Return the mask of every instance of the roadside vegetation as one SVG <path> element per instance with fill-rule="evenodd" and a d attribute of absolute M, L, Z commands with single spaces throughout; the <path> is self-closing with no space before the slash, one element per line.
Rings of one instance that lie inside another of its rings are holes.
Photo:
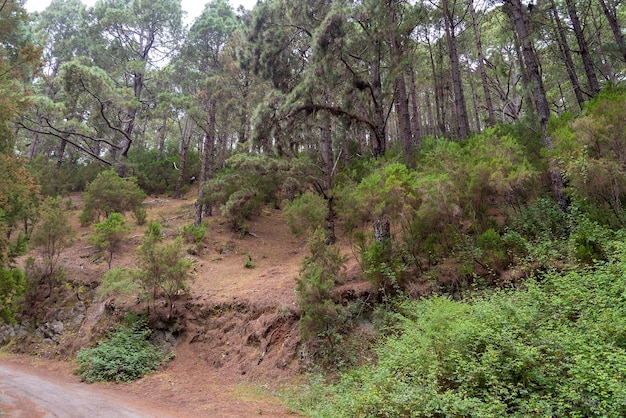
<path fill-rule="evenodd" d="M 536 5 L 510 0 L 475 8 L 474 2 L 317 2 L 266 0 L 250 11 L 233 9 L 225 0 L 211 0 L 190 27 L 183 27 L 180 1 L 98 2 L 91 8 L 72 0 L 58 0 L 45 11 L 29 17 L 20 2 L 5 1 L 0 8 L 0 320 L 4 324 L 38 324 L 70 299 L 77 307 L 101 302 L 110 318 L 91 346 L 75 352 L 82 380 L 129 381 L 150 372 L 172 356 L 150 338 L 154 328 L 175 324 L 190 295 L 194 257 L 205 252 L 209 220 L 219 211 L 229 231 L 242 240 L 255 235 L 249 225 L 266 210 L 282 210 L 290 230 L 307 245 L 295 286 L 296 312 L 283 308 L 282 316 L 299 319 L 298 366 L 312 378 L 303 395 L 289 396 L 294 409 L 307 415 L 324 417 L 475 416 L 626 416 L 626 307 L 624 270 L 626 266 L 626 115 L 624 7 L 620 2 L 576 2 L 540 2 Z M 65 271 L 61 257 L 77 238 L 67 214 L 74 205 L 68 193 L 82 193 L 79 220 L 88 244 L 84 263 L 106 262 L 107 272 L 87 285 Z M 178 230 L 164 230 L 159 220 L 147 219 L 146 196 L 180 197 L 192 190 L 195 202 L 183 208 L 194 220 Z M 121 268 L 115 263 L 131 240 L 133 262 Z M 256 270 L 260 259 L 246 253 L 242 266 Z M 580 26 L 579 13 L 595 25 L 593 33 Z M 579 46 L 575 61 L 570 44 Z M 590 45 L 604 46 L 591 55 Z"/>

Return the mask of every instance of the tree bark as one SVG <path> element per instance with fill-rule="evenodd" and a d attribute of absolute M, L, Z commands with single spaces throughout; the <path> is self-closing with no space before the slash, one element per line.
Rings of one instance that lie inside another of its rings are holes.
<path fill-rule="evenodd" d="M 470 86 L 472 97 L 472 101 L 474 114 L 474 118 L 476 126 L 475 132 L 481 133 L 482 129 L 479 111 L 478 100 L 472 75 L 471 72 L 468 78 Z"/>
<path fill-rule="evenodd" d="M 58 170 L 61 168 L 62 163 L 64 159 L 65 150 L 67 145 L 67 141 L 64 139 L 62 139 L 56 152 L 56 158 L 55 169 Z"/>
<path fill-rule="evenodd" d="M 477 50 L 478 66 L 481 78 L 485 101 L 485 105 L 488 113 L 488 126 L 495 126 L 496 122 L 496 118 L 491 95 L 488 85 L 488 81 L 484 59 L 481 37 L 475 8 L 472 0 L 470 0 L 469 5 L 471 14 Z"/>
<path fill-rule="evenodd" d="M 179 151 L 179 168 L 178 166 L 179 173 L 176 185 L 174 194 L 174 198 L 177 199 L 181 198 L 182 192 L 182 187 L 184 182 L 185 176 L 185 171 L 187 159 L 188 150 L 190 145 L 190 136 L 191 126 L 190 117 L 186 114 L 184 121 L 183 129 L 181 131 L 181 135 Z"/>
<path fill-rule="evenodd" d="M 462 80 L 456 35 L 455 32 L 455 26 L 453 23 L 453 17 L 450 9 L 448 0 L 442 0 L 443 15 L 451 69 L 451 75 L 454 93 L 454 107 L 456 115 L 456 136 L 460 139 L 466 139 L 469 135 L 469 122 L 466 105 Z"/>
<path fill-rule="evenodd" d="M 395 101 L 400 137 L 405 153 L 406 160 L 410 163 L 412 159 L 414 151 L 414 143 L 409 110 L 409 103 L 404 76 L 399 76 L 396 80 L 396 88 Z"/>
<path fill-rule="evenodd" d="M 212 97 L 207 100 L 207 127 L 204 138 L 203 145 L 201 165 L 198 188 L 198 194 L 196 204 L 194 222 L 194 226 L 198 226 L 202 223 L 203 206 L 210 206 L 210 204 L 203 202 L 204 198 L 204 186 L 206 181 L 212 177 L 212 169 L 215 144 L 215 130 L 216 108 L 216 100 Z"/>
<path fill-rule="evenodd" d="M 581 59 L 582 59 L 585 72 L 588 81 L 589 93 L 591 97 L 595 97 L 599 93 L 600 89 L 595 71 L 593 61 L 589 49 L 588 44 L 585 38 L 582 26 L 578 16 L 575 2 L 572 0 L 565 0 L 568 11 L 580 51 Z"/>
<path fill-rule="evenodd" d="M 507 11 L 513 23 L 518 38 L 520 42 L 534 100 L 535 106 L 539 120 L 541 137 L 544 143 L 545 148 L 549 151 L 553 150 L 553 145 L 550 137 L 547 133 L 547 125 L 550 115 L 549 105 L 547 99 L 543 82 L 539 69 L 539 63 L 531 43 L 530 34 L 527 26 L 525 13 L 526 8 L 521 2 L 521 0 L 506 0 L 507 7 Z M 553 192 L 557 202 L 563 211 L 567 209 L 567 200 L 563 192 L 563 179 L 557 161 L 553 159 L 550 162 L 550 175 Z"/>
<path fill-rule="evenodd" d="M 617 45 L 620 50 L 623 59 L 626 63 L 626 43 L 625 38 L 620 27 L 617 17 L 617 10 L 610 10 L 605 0 L 599 0 L 600 4 L 605 15 L 608 21 L 615 38 Z"/>
<path fill-rule="evenodd" d="M 393 57 L 393 62 L 397 76 L 395 80 L 395 103 L 400 139 L 404 148 L 406 160 L 409 164 L 412 160 L 414 149 L 414 140 L 409 109 L 409 101 L 406 87 L 406 83 L 402 64 L 403 52 L 400 35 L 395 31 L 391 41 Z M 392 22 L 394 26 L 393 30 L 397 30 L 398 19 L 395 7 L 392 11 Z"/>
<path fill-rule="evenodd" d="M 334 209 L 332 191 L 334 174 L 333 172 L 334 160 L 332 144 L 332 134 L 329 117 L 325 114 L 322 118 L 320 132 L 320 152 L 321 156 L 323 177 L 322 194 L 327 203 L 326 228 L 326 244 L 329 245 L 336 243 L 335 226 L 335 219 L 336 215 Z"/>
<path fill-rule="evenodd" d="M 159 162 L 162 158 L 166 136 L 167 120 L 167 116 L 163 115 L 163 121 L 161 126 L 159 129 L 159 143 L 157 159 Z"/>
<path fill-rule="evenodd" d="M 551 0 L 551 6 L 556 27 L 558 44 L 564 59 L 568 76 L 572 85 L 579 107 L 581 109 L 584 102 L 583 92 L 580 85 L 573 61 L 570 49 L 567 40 L 565 29 L 562 24 L 558 12 L 555 0 Z"/>
<path fill-rule="evenodd" d="M 371 92 L 374 109 L 374 125 L 373 134 L 374 138 L 373 149 L 372 151 L 375 158 L 385 155 L 386 149 L 386 117 L 383 106 L 382 90 L 381 57 L 381 48 L 380 41 L 377 41 L 376 50 L 376 55 L 373 61 L 370 65 L 371 85 Z"/>
<path fill-rule="evenodd" d="M 419 149 L 421 145 L 421 140 L 423 135 L 422 131 L 422 127 L 420 115 L 419 103 L 417 98 L 417 94 L 415 80 L 415 76 L 413 68 L 409 68 L 410 76 L 410 84 L 411 112 L 412 131 L 414 137 L 415 147 Z"/>

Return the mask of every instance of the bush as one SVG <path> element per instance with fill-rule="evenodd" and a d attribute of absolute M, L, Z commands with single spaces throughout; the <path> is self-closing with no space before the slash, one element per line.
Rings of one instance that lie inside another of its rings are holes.
<path fill-rule="evenodd" d="M 148 328 L 147 319 L 135 316 L 128 316 L 126 325 L 120 327 L 105 341 L 99 343 L 95 348 L 81 349 L 77 356 L 79 367 L 78 371 L 83 381 L 90 383 L 98 381 L 127 382 L 137 379 L 156 369 L 167 357 L 147 340 L 152 331 Z"/>
<path fill-rule="evenodd" d="M 536 282 L 528 282 L 525 290 L 502 291 L 466 302 L 437 297 L 430 300 L 405 302 L 398 311 L 402 318 L 399 333 L 388 338 L 376 351 L 377 364 L 361 367 L 344 375 L 337 384 L 329 387 L 323 403 L 318 403 L 306 412 L 311 416 L 397 417 L 402 416 L 473 416 L 477 417 L 536 416 L 618 417 L 626 414 L 626 315 L 623 308 L 626 304 L 626 275 L 626 246 L 622 243 L 616 255 L 593 267 L 562 273 L 548 273 Z"/>
<path fill-rule="evenodd" d="M 137 261 L 138 269 L 134 272 L 137 282 L 154 306 L 156 302 L 162 294 L 167 301 L 170 316 L 173 310 L 173 304 L 178 295 L 188 290 L 188 281 L 191 262 L 184 257 L 182 249 L 182 238 L 178 237 L 172 242 L 163 242 L 160 225 L 154 221 L 148 225 L 142 245 L 137 250 Z"/>
<path fill-rule="evenodd" d="M 283 184 L 289 177 L 291 168 L 287 160 L 269 157 L 265 155 L 236 154 L 225 161 L 226 167 L 205 184 L 206 203 L 212 205 L 221 205 L 221 212 L 228 220 L 234 230 L 245 231 L 245 222 L 253 216 L 259 213 L 264 204 L 272 204 L 278 206 L 281 200 L 279 195 L 283 188 Z"/>
<path fill-rule="evenodd" d="M 322 364 L 334 361 L 331 355 L 336 358 L 340 352 L 340 346 L 343 341 L 342 333 L 347 329 L 348 312 L 342 305 L 335 303 L 332 299 L 332 292 L 341 279 L 345 261 L 338 248 L 325 245 L 326 235 L 322 229 L 316 229 L 309 238 L 308 244 L 311 254 L 304 259 L 299 276 L 296 280 L 296 302 L 302 310 L 302 314 L 299 325 L 302 338 L 314 347 L 313 357 L 320 360 Z"/>
<path fill-rule="evenodd" d="M 88 185 L 86 190 L 83 194 L 84 208 L 80 215 L 80 221 L 84 226 L 89 225 L 95 218 L 99 219 L 101 215 L 108 217 L 111 213 L 116 212 L 123 214 L 128 211 L 136 211 L 140 208 L 142 203 L 146 196 L 144 192 L 137 186 L 136 179 L 132 178 L 128 179 L 122 179 L 113 170 L 110 170 L 99 173 L 95 180 Z"/>
<path fill-rule="evenodd" d="M 592 220 L 615 227 L 623 227 L 626 223 L 623 209 L 626 202 L 626 142 L 623 135 L 626 130 L 626 89 L 609 87 L 593 100 L 587 103 L 580 118 L 571 121 L 567 119 L 563 120 L 554 128 L 555 152 L 561 162 L 570 195 Z"/>
<path fill-rule="evenodd" d="M 112 268 L 105 273 L 99 286 L 97 292 L 100 297 L 105 298 L 117 296 L 121 296 L 130 295 L 139 291 L 139 287 L 135 281 L 132 270 L 125 268 Z"/>
<path fill-rule="evenodd" d="M 323 227 L 328 212 L 327 203 L 322 196 L 306 193 L 301 195 L 291 202 L 287 202 L 284 207 L 284 212 L 287 223 L 292 233 L 296 235 L 301 235 L 308 231 Z"/>
<path fill-rule="evenodd" d="M 183 225 L 182 233 L 182 237 L 185 243 L 189 243 L 200 244 L 204 240 L 207 228 L 206 224 L 201 224 L 197 226 L 193 224 L 189 224 L 184 226 Z"/>
<path fill-rule="evenodd" d="M 95 225 L 95 229 L 91 236 L 88 238 L 88 242 L 95 246 L 100 252 L 107 252 L 108 254 L 106 261 L 110 270 L 113 257 L 113 255 L 119 251 L 124 240 L 129 233 L 129 229 L 123 216 L 119 213 L 114 212 L 109 215 L 106 220 Z"/>
<path fill-rule="evenodd" d="M 26 287 L 26 282 L 24 273 L 18 269 L 4 269 L 0 268 L 0 319 L 7 323 L 11 323 L 15 322 L 15 314 L 18 309 L 18 303 L 23 297 Z"/>
<path fill-rule="evenodd" d="M 99 172 L 103 171 L 103 164 L 96 162 L 81 163 L 74 161 L 64 161 L 60 168 L 56 169 L 56 163 L 48 159 L 48 153 L 37 156 L 30 165 L 30 169 L 37 177 L 41 186 L 41 193 L 45 196 L 51 196 L 64 195 L 73 192 L 83 192 L 89 183 L 95 179 Z"/>

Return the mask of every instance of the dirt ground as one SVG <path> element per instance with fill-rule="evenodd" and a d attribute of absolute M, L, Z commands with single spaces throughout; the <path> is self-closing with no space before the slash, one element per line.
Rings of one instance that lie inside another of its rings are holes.
<path fill-rule="evenodd" d="M 175 313 L 180 318 L 175 333 L 178 338 L 174 359 L 160 370 L 131 384 L 115 385 L 96 385 L 142 404 L 148 403 L 175 412 L 175 416 L 242 417 L 263 415 L 277 417 L 294 416 L 275 393 L 285 386 L 292 386 L 302 379 L 297 324 L 299 314 L 295 301 L 295 281 L 303 258 L 307 253 L 305 238 L 292 235 L 279 209 L 265 208 L 260 215 L 248 223 L 249 233 L 243 236 L 231 230 L 224 218 L 218 215 L 205 219 L 208 229 L 202 247 L 188 258 L 194 263 L 190 294 L 177 302 Z M 3 359 L 19 367 L 33 367 L 63 378 L 77 380 L 72 374 L 75 365 L 68 360 L 77 349 L 94 343 L 93 334 L 103 316 L 129 301 L 123 297 L 96 301 L 87 307 L 87 317 L 76 334 L 61 343 L 60 347 L 39 350 L 39 358 L 3 355 Z M 62 253 L 61 262 L 69 277 L 79 278 L 86 286 L 94 287 L 107 269 L 107 264 L 96 258 L 94 250 L 86 241 L 93 227 L 81 227 L 77 220 L 81 207 L 80 195 L 71 196 L 70 214 L 76 234 L 72 247 Z M 182 199 L 148 197 L 145 202 L 148 212 L 148 220 L 158 221 L 167 237 L 175 238 L 184 226 L 193 222 L 193 189 Z M 134 253 L 141 240 L 145 226 L 140 227 L 128 216 L 133 229 L 123 251 L 113 257 L 112 267 L 133 267 Z M 351 255 L 347 245 L 347 255 Z"/>

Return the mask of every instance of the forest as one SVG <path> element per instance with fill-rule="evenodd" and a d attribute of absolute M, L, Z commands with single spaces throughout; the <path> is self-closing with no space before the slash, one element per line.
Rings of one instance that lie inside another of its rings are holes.
<path fill-rule="evenodd" d="M 300 337 L 310 356 L 306 369 L 312 376 L 303 395 L 286 395 L 294 409 L 307 416 L 385 417 L 626 416 L 626 245 L 626 6 L 619 0 L 261 0 L 250 10 L 233 8 L 226 0 L 211 0 L 191 23 L 186 24 L 180 0 L 97 0 L 92 8 L 77 0 L 53 0 L 43 12 L 27 14 L 23 1 L 3 0 L 0 11 L 0 323 L 16 323 L 27 317 L 33 300 L 43 303 L 67 280 L 58 257 L 71 236 L 63 198 L 82 195 L 81 226 L 92 228 L 90 243 L 102 251 L 110 269 L 131 218 L 145 229 L 134 272 L 113 269 L 101 281 L 112 289 L 133 282 L 145 297 L 148 317 L 135 317 L 118 335 L 123 346 L 133 334 L 145 342 L 155 313 L 169 321 L 173 312 L 156 312 L 157 300 L 167 300 L 169 306 L 188 289 L 189 264 L 183 253 L 198 251 L 209 219 L 219 213 L 240 237 L 251 233 L 249 223 L 266 208 L 280 209 L 293 234 L 306 239 L 308 251 L 295 284 Z M 164 240 L 160 224 L 146 221 L 145 196 L 179 197 L 194 191 L 193 220 L 175 240 Z M 344 282 L 346 257 L 338 244 L 347 244 L 371 290 L 366 297 L 338 298 L 336 289 Z M 87 380 L 127 380 L 98 370 L 89 358 L 100 354 L 82 350 L 77 356 Z M 364 336 L 358 332 L 364 322 L 372 329 Z M 151 351 L 149 362 L 164 360 Z"/>

